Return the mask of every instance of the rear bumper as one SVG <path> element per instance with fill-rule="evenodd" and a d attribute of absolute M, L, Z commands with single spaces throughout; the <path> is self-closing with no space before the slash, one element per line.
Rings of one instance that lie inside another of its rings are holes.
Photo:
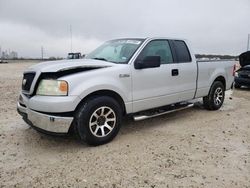
<path fill-rule="evenodd" d="M 47 133 L 51 133 L 62 134 L 68 133 L 70 127 L 73 120 L 73 117 L 68 117 L 54 116 L 41 113 L 30 109 L 22 105 L 18 102 L 17 105 L 17 109 L 18 113 L 22 116 L 25 122 L 33 127 L 39 129 L 37 130 L 46 131 Z"/>
<path fill-rule="evenodd" d="M 237 85 L 246 86 L 250 86 L 250 78 L 247 78 L 235 77 L 235 83 L 239 84 Z"/>

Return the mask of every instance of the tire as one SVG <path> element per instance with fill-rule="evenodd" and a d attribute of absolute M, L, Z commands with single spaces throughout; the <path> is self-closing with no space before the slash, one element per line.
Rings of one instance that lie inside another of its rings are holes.
<path fill-rule="evenodd" d="M 77 110 L 75 118 L 75 129 L 76 133 L 81 140 L 86 142 L 87 144 L 95 146 L 104 144 L 112 140 L 118 133 L 121 125 L 121 121 L 122 113 L 121 107 L 118 102 L 114 99 L 110 97 L 106 96 L 97 96 L 89 99 Z"/>
<path fill-rule="evenodd" d="M 225 88 L 222 82 L 218 81 L 215 81 L 212 85 L 209 92 L 208 96 L 204 97 L 203 98 L 203 105 L 206 109 L 211 110 L 218 110 L 222 105 L 224 101 L 225 93 Z"/>
<path fill-rule="evenodd" d="M 241 85 L 240 85 L 235 82 L 234 84 L 234 88 L 238 89 L 241 88 Z"/>

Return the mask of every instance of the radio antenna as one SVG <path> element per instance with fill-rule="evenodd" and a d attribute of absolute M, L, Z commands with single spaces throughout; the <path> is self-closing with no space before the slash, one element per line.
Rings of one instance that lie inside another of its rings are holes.
<path fill-rule="evenodd" d="M 73 52 L 72 49 L 72 26 L 70 24 L 70 34 L 71 46 L 71 54 Z"/>
<path fill-rule="evenodd" d="M 247 49 L 247 51 L 250 50 L 249 47 L 250 34 L 248 34 Z"/>

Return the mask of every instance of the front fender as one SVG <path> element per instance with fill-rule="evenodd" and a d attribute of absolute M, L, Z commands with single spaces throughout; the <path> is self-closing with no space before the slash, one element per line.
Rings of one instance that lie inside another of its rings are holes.
<path fill-rule="evenodd" d="M 83 72 L 68 76 L 66 76 L 62 79 L 66 80 L 69 84 L 69 95 L 78 96 L 81 100 L 83 99 L 90 94 L 97 91 L 104 90 L 109 90 L 114 92 L 118 94 L 122 98 L 125 103 L 125 107 L 127 103 L 131 103 L 132 99 L 132 87 L 131 76 L 123 77 L 119 76 L 122 74 L 130 75 L 130 66 L 128 65 L 120 65 L 112 67 L 100 69 L 86 72 Z"/>
<path fill-rule="evenodd" d="M 72 92 L 73 93 L 77 93 L 79 94 L 79 98 L 83 99 L 84 98 L 88 95 L 94 92 L 102 90 L 108 90 L 113 91 L 120 95 L 124 102 L 128 102 L 132 100 L 132 93 L 130 92 L 131 90 L 124 84 L 113 79 L 113 80 L 105 78 L 101 78 L 99 79 L 94 79 L 88 82 L 84 82 L 84 83 L 78 85 Z"/>

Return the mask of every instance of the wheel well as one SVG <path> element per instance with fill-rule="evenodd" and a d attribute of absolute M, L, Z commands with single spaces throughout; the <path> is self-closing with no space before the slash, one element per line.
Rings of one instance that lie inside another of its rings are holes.
<path fill-rule="evenodd" d="M 214 81 L 214 82 L 217 81 L 223 82 L 221 83 L 225 86 L 223 87 L 226 88 L 226 82 L 224 77 L 222 76 L 217 77 Z"/>
<path fill-rule="evenodd" d="M 98 90 L 100 91 L 96 91 L 87 95 L 87 96 L 82 99 L 82 100 L 78 105 L 76 109 L 77 109 L 87 100 L 93 97 L 100 96 L 107 96 L 111 97 L 117 101 L 121 107 L 122 109 L 123 114 L 124 114 L 125 116 L 126 112 L 125 104 L 121 96 L 117 93 L 113 91 L 109 90 Z"/>

